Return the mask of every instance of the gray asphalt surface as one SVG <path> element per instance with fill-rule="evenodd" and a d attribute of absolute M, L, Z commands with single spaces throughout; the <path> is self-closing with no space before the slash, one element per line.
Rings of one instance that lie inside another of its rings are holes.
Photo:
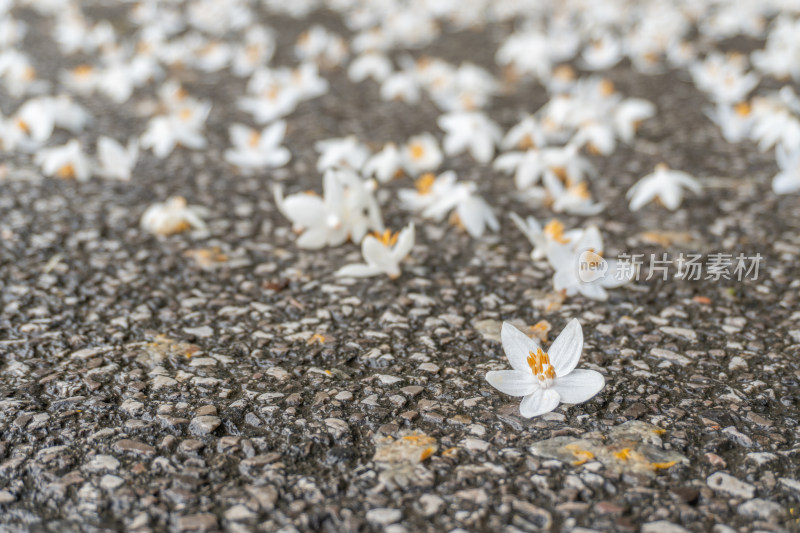
<path fill-rule="evenodd" d="M 702 112 L 706 102 L 682 72 L 643 76 L 624 63 L 607 73 L 622 94 L 653 100 L 660 112 L 642 125 L 636 141 L 607 158 L 593 158 L 600 175 L 591 188 L 608 209 L 597 218 L 562 217 L 567 227 L 598 223 L 612 251 L 760 253 L 764 258 L 760 279 L 746 282 L 640 281 L 612 292 L 608 303 L 575 297 L 553 306 L 550 271 L 529 259 L 530 245 L 504 215 L 500 233 L 473 240 L 457 228 L 417 221 L 417 243 L 402 277 L 345 282 L 331 275 L 342 264 L 361 261 L 357 245 L 314 252 L 297 250 L 288 222 L 276 211 L 269 184 L 279 181 L 296 190 L 319 188 L 314 141 L 351 133 L 378 145 L 427 130 L 439 136 L 434 105 L 426 99 L 416 108 L 379 101 L 377 84 L 351 84 L 342 71 L 328 73 L 330 94 L 302 104 L 289 120 L 286 144 L 294 156 L 286 169 L 241 176 L 222 160 L 230 121 L 249 121 L 233 104 L 244 83 L 229 76 L 174 72 L 192 94 L 213 100 L 206 152 L 179 149 L 163 162 L 145 152 L 130 183 L 70 182 L 43 178 L 27 156 L 3 154 L 0 209 L 0 529 L 11 531 L 455 531 L 684 531 L 796 531 L 800 526 L 800 318 L 799 307 L 800 206 L 795 195 L 776 197 L 768 190 L 775 162 L 749 142 L 729 145 Z M 586 340 L 581 366 L 603 372 L 608 385 L 595 399 L 529 421 L 519 416 L 517 402 L 487 385 L 484 372 L 506 362 L 496 337 L 501 320 L 552 323 L 551 341 L 572 316 L 581 319 Z M 701 197 L 689 197 L 675 214 L 654 206 L 632 215 L 623 200 L 624 191 L 661 160 L 713 184 Z M 138 219 L 148 205 L 175 193 L 210 209 L 208 237 L 187 233 L 159 239 L 141 231 Z M 514 199 L 512 181 L 462 155 L 444 164 L 478 185 L 495 211 L 549 216 Z M 453 61 L 472 60 L 497 73 L 491 46 L 507 27 L 445 34 L 427 53 Z M 79 97 L 99 123 L 80 138 L 91 147 L 99 130 L 122 140 L 145 125 L 135 111 L 139 94 L 124 106 Z M 506 129 L 546 100 L 544 89 L 531 83 L 495 100 L 486 112 Z M 45 78 L 55 65 L 70 64 L 47 45 L 48 26 L 32 13 L 19 12 L 32 26 L 24 45 Z M 288 46 L 310 22 L 271 17 L 280 45 Z M 217 246 L 229 260 L 205 269 L 186 252 Z M 410 216 L 391 200 L 383 207 L 387 226 L 398 229 Z M 541 443 L 556 436 L 575 446 L 573 459 Z M 333 14 L 313 14 L 312 18 L 345 33 Z M 622 447 L 647 456 L 646 460 L 613 458 Z M 0 105 L 7 114 L 15 101 L 3 94 Z M 662 456 L 674 465 L 647 469 Z M 411 185 L 407 179 L 388 184 L 389 190 Z M 59 131 L 55 145 L 69 139 Z"/>

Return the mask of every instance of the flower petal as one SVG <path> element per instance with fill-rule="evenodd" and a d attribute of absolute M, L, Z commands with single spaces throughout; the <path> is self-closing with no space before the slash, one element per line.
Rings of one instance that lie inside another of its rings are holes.
<path fill-rule="evenodd" d="M 581 325 L 577 319 L 572 319 L 562 331 L 550 347 L 548 351 L 549 356 L 557 377 L 562 377 L 568 375 L 576 366 L 580 358 L 583 346 L 583 337 Z"/>
<path fill-rule="evenodd" d="M 531 394 L 539 387 L 531 371 L 523 372 L 516 370 L 504 370 L 502 371 L 491 371 L 486 374 L 486 379 L 490 384 L 501 392 L 513 396 L 527 396 Z"/>
<path fill-rule="evenodd" d="M 585 369 L 578 369 L 563 377 L 557 377 L 552 388 L 558 392 L 563 403 L 575 404 L 585 402 L 601 391 L 605 384 L 605 380 L 602 374 L 593 370 Z"/>
<path fill-rule="evenodd" d="M 523 399 L 520 405 L 520 413 L 523 417 L 530 418 L 544 414 L 552 411 L 558 406 L 560 399 L 559 393 L 552 388 L 546 389 L 539 388 Z"/>
<path fill-rule="evenodd" d="M 526 361 L 530 352 L 536 352 L 538 347 L 538 343 L 526 335 L 508 322 L 503 322 L 501 333 L 502 346 L 512 368 L 519 371 L 531 373 L 531 369 Z"/>
<path fill-rule="evenodd" d="M 337 271 L 335 273 L 336 276 L 343 277 L 369 277 L 381 274 L 380 270 L 372 266 L 363 264 L 349 264 L 342 267 Z"/>

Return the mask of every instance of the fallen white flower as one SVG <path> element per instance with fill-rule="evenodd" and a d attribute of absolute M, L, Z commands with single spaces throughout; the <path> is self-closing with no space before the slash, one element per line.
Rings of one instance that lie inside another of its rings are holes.
<path fill-rule="evenodd" d="M 192 228 L 203 230 L 207 228 L 201 217 L 207 215 L 207 210 L 200 206 L 189 206 L 183 197 L 172 197 L 165 202 L 152 204 L 143 214 L 140 222 L 143 229 L 157 235 L 169 235 L 182 232 Z"/>
<path fill-rule="evenodd" d="M 410 253 L 415 241 L 415 231 L 413 222 L 397 234 L 393 234 L 388 230 L 381 234 L 377 233 L 366 236 L 362 243 L 362 254 L 367 264 L 355 264 L 345 265 L 336 272 L 336 276 L 363 277 L 368 277 L 385 274 L 394 279 L 401 275 L 400 262 Z"/>
<path fill-rule="evenodd" d="M 585 369 L 575 369 L 580 358 L 583 346 L 583 336 L 581 326 L 577 319 L 572 319 L 552 344 L 548 353 L 543 351 L 536 341 L 526 335 L 507 322 L 503 323 L 501 334 L 503 349 L 513 370 L 491 371 L 487 373 L 486 378 L 491 385 L 506 394 L 523 398 L 520 405 L 520 414 L 527 418 L 538 416 L 552 411 L 561 403 L 575 404 L 585 402 L 601 391 L 605 384 L 605 378 L 597 371 Z"/>

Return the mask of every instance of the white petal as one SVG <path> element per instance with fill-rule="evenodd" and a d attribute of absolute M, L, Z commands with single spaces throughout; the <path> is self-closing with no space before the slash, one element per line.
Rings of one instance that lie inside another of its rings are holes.
<path fill-rule="evenodd" d="M 324 219 L 325 213 L 324 205 L 322 200 L 319 196 L 303 193 L 291 195 L 285 198 L 282 203 L 282 209 L 285 215 L 295 224 L 301 227 L 312 227 L 321 225 Z"/>
<path fill-rule="evenodd" d="M 393 256 L 398 262 L 407 256 L 413 247 L 415 242 L 415 227 L 413 223 L 411 223 L 404 229 L 400 231 L 397 242 L 394 247 L 392 253 Z"/>
<path fill-rule="evenodd" d="M 370 235 L 365 237 L 362 243 L 362 254 L 364 258 L 369 265 L 373 266 L 381 271 L 387 272 L 396 267 L 396 262 L 392 256 L 391 249 L 386 246 L 373 236 Z"/>
<path fill-rule="evenodd" d="M 545 389 L 539 388 L 530 395 L 526 396 L 522 401 L 520 405 L 520 414 L 524 417 L 529 418 L 541 415 L 552 411 L 558 406 L 560 399 L 560 395 L 553 388 Z"/>
<path fill-rule="evenodd" d="M 501 371 L 491 371 L 486 374 L 486 379 L 490 384 L 501 392 L 513 396 L 527 396 L 535 392 L 539 387 L 533 375 L 530 371 L 526 372 L 515 370 L 505 370 Z"/>
<path fill-rule="evenodd" d="M 580 358 L 583 346 L 583 338 L 582 329 L 579 321 L 573 318 L 562 331 L 550 347 L 548 351 L 549 356 L 557 377 L 567 376 L 575 368 Z"/>
<path fill-rule="evenodd" d="M 587 401 L 601 391 L 605 384 L 605 380 L 602 374 L 593 370 L 583 369 L 578 369 L 563 377 L 557 377 L 552 387 L 560 395 L 562 403 L 577 404 Z"/>
<path fill-rule="evenodd" d="M 304 249 L 320 249 L 327 245 L 328 233 L 325 228 L 311 228 L 303 232 L 303 233 L 296 241 L 297 246 Z"/>
<path fill-rule="evenodd" d="M 537 342 L 526 335 L 508 322 L 504 322 L 501 331 L 502 346 L 512 368 L 519 371 L 532 373 L 527 361 L 530 352 L 535 352 L 539 346 Z"/>
<path fill-rule="evenodd" d="M 578 291 L 585 297 L 597 301 L 607 301 L 608 295 L 602 284 L 601 280 L 597 280 L 590 283 L 586 283 L 580 282 L 577 286 Z"/>
<path fill-rule="evenodd" d="M 381 271 L 373 266 L 361 264 L 350 264 L 342 267 L 335 273 L 336 276 L 349 277 L 368 277 L 381 274 Z"/>

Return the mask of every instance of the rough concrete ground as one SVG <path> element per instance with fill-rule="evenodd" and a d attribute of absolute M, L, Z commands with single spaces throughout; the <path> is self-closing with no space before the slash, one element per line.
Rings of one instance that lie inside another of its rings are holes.
<path fill-rule="evenodd" d="M 706 103 L 683 72 L 642 76 L 625 63 L 607 74 L 622 94 L 651 99 L 660 113 L 644 123 L 634 144 L 595 162 L 600 174 L 592 189 L 609 208 L 597 218 L 564 217 L 567 227 L 596 222 L 615 252 L 761 252 L 763 276 L 752 282 L 641 281 L 613 292 L 606 303 L 576 297 L 552 306 L 550 270 L 529 260 L 530 245 L 505 217 L 502 231 L 475 241 L 456 228 L 417 221 L 418 241 L 403 277 L 346 282 L 332 277 L 336 267 L 361 259 L 354 244 L 312 253 L 297 249 L 287 221 L 276 211 L 268 184 L 278 180 L 297 190 L 319 188 L 314 141 L 350 133 L 379 145 L 427 130 L 438 134 L 435 106 L 426 100 L 416 108 L 381 101 L 372 82 L 353 86 L 342 72 L 329 73 L 331 93 L 302 105 L 290 118 L 286 144 L 294 155 L 286 170 L 239 176 L 222 159 L 230 121 L 248 121 L 233 105 L 244 84 L 229 77 L 176 72 L 191 93 L 215 102 L 208 124 L 209 149 L 201 153 L 178 150 L 163 162 L 146 154 L 130 183 L 75 183 L 41 178 L 27 157 L 4 155 L 0 202 L 0 529 L 11 531 L 211 530 L 250 531 L 570 531 L 580 527 L 601 531 L 730 531 L 795 531 L 800 529 L 800 316 L 798 312 L 800 216 L 797 196 L 776 197 L 769 190 L 774 161 L 750 143 L 730 145 L 701 113 Z M 506 364 L 496 333 L 502 319 L 528 325 L 547 319 L 556 334 L 572 316 L 581 319 L 586 340 L 582 365 L 603 372 L 608 386 L 593 400 L 529 421 L 518 416 L 518 403 L 489 387 L 483 374 Z M 701 178 L 713 186 L 672 214 L 654 206 L 632 215 L 623 201 L 624 190 L 661 160 Z M 147 205 L 174 193 L 211 209 L 209 233 L 156 238 L 139 230 L 139 218 Z M 446 35 L 426 53 L 453 61 L 472 60 L 498 73 L 491 60 L 501 26 Z M 531 211 L 514 197 L 511 180 L 463 156 L 444 165 L 476 181 L 497 213 Z M 145 126 L 136 112 L 137 97 L 120 108 L 98 99 L 80 100 L 101 122 L 80 139 L 91 147 L 99 130 L 123 140 Z M 523 83 L 516 92 L 496 99 L 487 112 L 505 128 L 547 100 L 542 87 Z M 23 12 L 33 27 L 24 44 L 44 74 L 64 60 L 47 45 L 47 25 Z M 614 455 L 618 441 L 637 451 L 686 458 L 658 470 Z M 281 46 L 289 46 L 309 23 L 272 18 Z M 204 269 L 189 251 L 218 246 L 229 260 Z M 391 200 L 383 208 L 388 227 L 399 228 L 410 217 Z M 575 438 L 572 458 L 541 443 L 553 437 Z M 343 32 L 336 16 L 322 13 L 312 19 Z M 4 94 L 0 105 L 7 113 L 13 102 Z"/>

